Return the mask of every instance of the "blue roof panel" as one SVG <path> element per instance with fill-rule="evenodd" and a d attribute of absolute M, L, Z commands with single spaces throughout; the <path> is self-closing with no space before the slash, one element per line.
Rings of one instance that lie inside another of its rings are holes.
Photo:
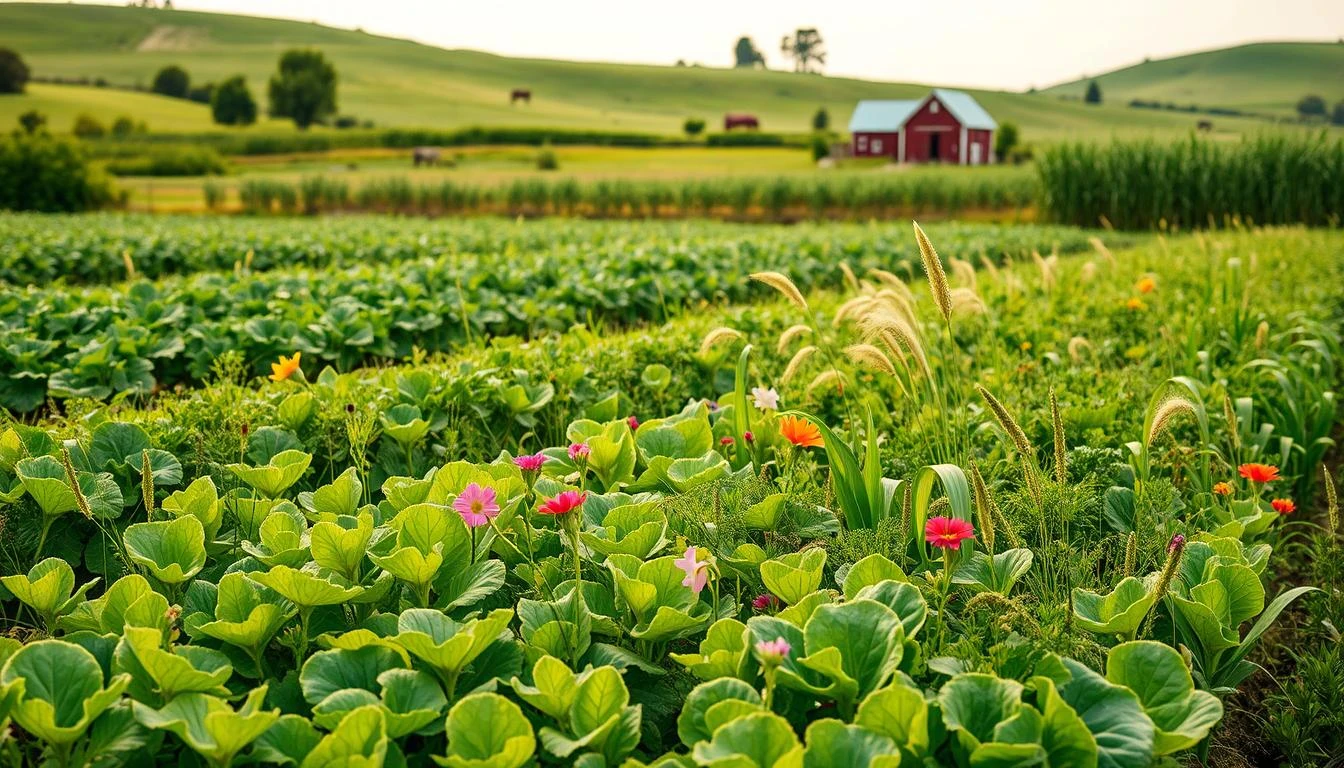
<path fill-rule="evenodd" d="M 918 108 L 923 100 L 863 100 L 858 103 L 849 124 L 849 132 L 896 132 Z"/>
<path fill-rule="evenodd" d="M 996 121 L 992 117 L 978 102 L 973 96 L 962 91 L 943 89 L 935 89 L 931 92 L 945 105 L 965 128 L 972 129 L 994 130 L 998 127 Z"/>

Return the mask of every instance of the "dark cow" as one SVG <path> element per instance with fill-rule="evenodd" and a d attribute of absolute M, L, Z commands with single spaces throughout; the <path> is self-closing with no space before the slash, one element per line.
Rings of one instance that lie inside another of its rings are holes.
<path fill-rule="evenodd" d="M 1199 120 L 1197 124 L 1197 129 L 1201 132 L 1211 132 L 1213 129 L 1213 122 L 1210 120 Z"/>
<path fill-rule="evenodd" d="M 741 128 L 751 130 L 759 129 L 759 121 L 754 115 L 746 114 L 726 114 L 724 118 L 724 130 L 729 131 L 737 128 Z"/>
<path fill-rule="evenodd" d="M 441 154 L 440 149 L 433 147 L 418 147 L 413 149 L 413 164 L 416 168 L 423 164 L 430 166 L 437 166 L 440 160 Z"/>
<path fill-rule="evenodd" d="M 530 104 L 531 94 L 530 89 L 512 89 L 510 96 L 510 101 L 511 105 L 519 101 L 521 101 Z"/>

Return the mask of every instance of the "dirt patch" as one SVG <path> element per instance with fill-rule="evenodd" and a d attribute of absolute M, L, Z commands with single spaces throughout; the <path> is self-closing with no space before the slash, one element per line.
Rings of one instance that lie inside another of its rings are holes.
<path fill-rule="evenodd" d="M 208 30 L 198 27 L 186 27 L 167 25 L 158 25 L 137 45 L 136 50 L 142 52 L 169 51 L 181 51 L 196 48 L 208 38 Z"/>

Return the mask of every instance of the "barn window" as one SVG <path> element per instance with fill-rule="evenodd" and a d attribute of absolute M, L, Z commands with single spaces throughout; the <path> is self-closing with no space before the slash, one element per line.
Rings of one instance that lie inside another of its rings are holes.
<path fill-rule="evenodd" d="M 933 115 L 939 113 L 940 106 L 937 101 L 930 102 L 930 111 Z"/>
<path fill-rule="evenodd" d="M 871 148 L 873 153 L 882 153 L 882 140 L 875 138 L 872 143 L 872 147 Z"/>
<path fill-rule="evenodd" d="M 861 135 L 857 138 L 857 148 L 859 152 L 863 152 L 867 151 L 867 136 Z"/>

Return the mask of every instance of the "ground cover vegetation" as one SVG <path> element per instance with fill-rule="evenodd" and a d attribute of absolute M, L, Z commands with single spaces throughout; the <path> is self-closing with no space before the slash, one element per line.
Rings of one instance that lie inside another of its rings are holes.
<path fill-rule="evenodd" d="M 960 246 L 957 228 L 903 231 L 914 251 L 878 248 L 891 230 L 832 227 L 860 247 L 826 247 L 816 262 L 737 243 L 734 271 L 703 257 L 686 283 L 701 284 L 697 310 L 617 333 L 599 314 L 571 331 L 525 339 L 477 337 L 447 353 L 369 369 L 300 349 L 219 349 L 200 384 L 138 402 L 75 396 L 0 430 L 5 619 L 11 631 L 0 643 L 0 712 L 15 728 L 1 748 L 17 763 L 260 765 L 711 765 L 737 766 L 970 765 L 1142 766 L 1242 759 L 1316 765 L 1339 756 L 1330 713 L 1306 704 L 1338 693 L 1341 540 L 1328 453 L 1336 430 L 1344 240 L 1336 231 L 1234 227 L 1214 234 L 1095 240 L 1073 256 L 1025 241 L 1009 250 Z M 621 276 L 588 276 L 590 291 L 619 300 Z M 139 317 L 121 323 L 127 333 L 155 325 Z"/>

